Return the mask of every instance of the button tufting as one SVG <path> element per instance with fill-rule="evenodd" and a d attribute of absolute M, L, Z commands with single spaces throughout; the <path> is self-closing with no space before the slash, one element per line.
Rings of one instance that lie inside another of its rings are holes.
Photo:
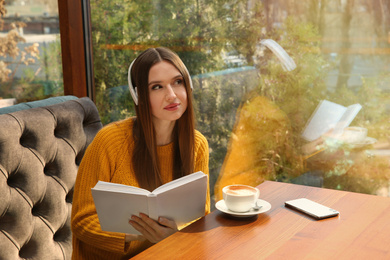
<path fill-rule="evenodd" d="M 36 259 L 70 259 L 72 251 L 71 245 L 72 241 L 70 224 L 71 206 L 73 194 L 73 189 L 78 167 L 87 146 L 102 127 L 97 110 L 93 102 L 87 97 L 42 108 L 36 108 L 19 111 L 9 114 L 0 115 L 0 249 L 0 259 L 17 259 L 21 258 Z M 88 123 L 84 122 L 86 118 L 91 119 Z"/>

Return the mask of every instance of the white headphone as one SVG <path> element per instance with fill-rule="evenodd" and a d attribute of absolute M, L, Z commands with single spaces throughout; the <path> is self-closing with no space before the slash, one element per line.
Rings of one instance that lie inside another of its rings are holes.
<path fill-rule="evenodd" d="M 278 43 L 271 39 L 265 39 L 260 41 L 260 45 L 261 44 L 269 48 L 277 57 L 281 63 L 284 70 L 287 71 L 291 71 L 295 69 L 297 67 L 294 61 L 287 53 Z"/>
<path fill-rule="evenodd" d="M 131 76 L 131 70 L 134 63 L 136 59 L 134 59 L 130 65 L 128 71 L 128 83 L 130 92 L 132 97 L 135 104 L 138 105 L 138 100 L 137 87 L 134 87 L 132 83 Z M 189 77 L 189 81 L 191 90 L 193 89 L 193 86 L 191 77 L 188 71 L 188 70 L 184 64 L 184 67 Z"/>
<path fill-rule="evenodd" d="M 131 78 L 131 70 L 134 63 L 136 59 L 134 59 L 130 65 L 128 71 L 128 83 L 130 92 L 132 97 L 135 104 L 138 105 L 138 99 L 137 88 L 133 86 Z"/>

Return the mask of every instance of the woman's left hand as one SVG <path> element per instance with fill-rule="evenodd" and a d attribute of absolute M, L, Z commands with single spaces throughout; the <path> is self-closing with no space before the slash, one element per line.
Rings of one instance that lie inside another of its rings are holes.
<path fill-rule="evenodd" d="M 132 226 L 144 236 L 144 238 L 148 240 L 153 243 L 156 243 L 162 240 L 178 231 L 177 224 L 173 221 L 159 216 L 158 222 L 155 221 L 147 216 L 146 214 L 140 213 L 140 216 L 132 216 L 129 222 Z"/>

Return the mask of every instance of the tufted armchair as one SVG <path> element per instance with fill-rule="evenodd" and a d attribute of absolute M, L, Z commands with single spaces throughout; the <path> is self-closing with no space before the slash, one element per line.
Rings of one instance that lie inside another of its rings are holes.
<path fill-rule="evenodd" d="M 0 115 L 0 259 L 10 260 L 23 258 L 44 260 L 49 259 L 70 259 L 72 251 L 72 240 L 70 224 L 71 208 L 73 189 L 79 164 L 87 147 L 102 126 L 97 109 L 92 101 L 87 98 L 75 99 L 52 105 L 27 109 Z"/>

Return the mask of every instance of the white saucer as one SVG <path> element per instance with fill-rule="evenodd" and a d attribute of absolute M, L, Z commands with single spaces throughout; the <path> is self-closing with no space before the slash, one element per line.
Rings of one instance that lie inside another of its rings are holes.
<path fill-rule="evenodd" d="M 354 148 L 358 148 L 363 147 L 367 145 L 370 145 L 375 143 L 378 141 L 374 138 L 370 137 L 366 137 L 365 140 L 364 140 L 360 142 L 356 142 L 348 143 L 350 145 L 354 147 Z"/>
<path fill-rule="evenodd" d="M 367 137 L 363 140 L 358 142 L 349 142 L 340 138 L 329 137 L 325 137 L 326 142 L 327 140 L 327 145 L 334 146 L 338 146 L 344 144 L 350 147 L 351 148 L 359 148 L 376 143 L 377 141 L 376 139 L 371 137 Z"/>
<path fill-rule="evenodd" d="M 271 209 L 271 204 L 268 202 L 264 200 L 258 199 L 257 201 L 257 205 L 262 207 L 261 209 L 257 211 L 251 210 L 250 211 L 241 213 L 237 212 L 230 211 L 227 207 L 224 201 L 225 200 L 221 200 L 216 203 L 216 208 L 222 212 L 231 215 L 235 217 L 249 217 L 253 216 L 266 212 Z"/>

